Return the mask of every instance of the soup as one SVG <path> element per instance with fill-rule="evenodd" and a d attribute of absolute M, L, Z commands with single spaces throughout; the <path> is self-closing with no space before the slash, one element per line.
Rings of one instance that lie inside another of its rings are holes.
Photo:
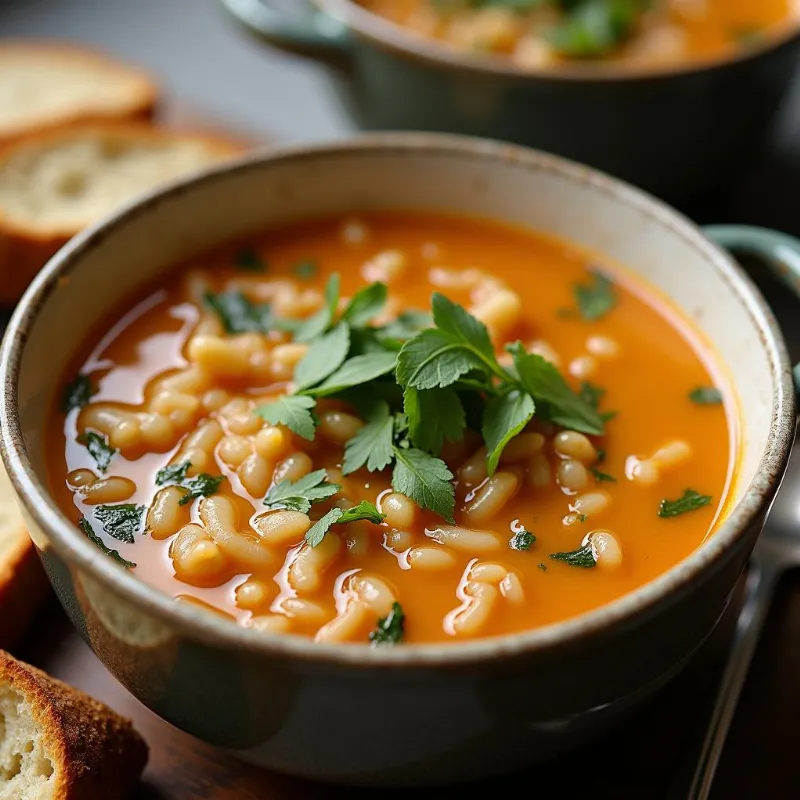
<path fill-rule="evenodd" d="M 522 0 L 511 2 L 494 0 L 359 0 L 364 7 L 423 36 L 431 38 L 458 51 L 506 56 L 520 67 L 534 69 L 551 66 L 572 59 L 620 59 L 632 65 L 666 66 L 729 56 L 758 44 L 796 17 L 795 0 Z"/>
<path fill-rule="evenodd" d="M 49 459 L 54 493 L 62 509 L 96 545 L 134 574 L 182 602 L 200 605 L 254 631 L 297 633 L 325 642 L 447 642 L 523 631 L 596 609 L 651 580 L 692 553 L 722 520 L 736 454 L 733 404 L 705 346 L 668 303 L 638 280 L 559 241 L 487 221 L 433 215 L 389 213 L 300 223 L 192 263 L 117 312 L 79 355 L 54 415 Z"/>

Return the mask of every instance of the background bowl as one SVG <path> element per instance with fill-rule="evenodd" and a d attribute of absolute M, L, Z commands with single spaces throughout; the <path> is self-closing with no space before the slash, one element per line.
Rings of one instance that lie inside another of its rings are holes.
<path fill-rule="evenodd" d="M 0 352 L 3 457 L 20 498 L 47 572 L 70 618 L 101 659 L 132 693 L 173 724 L 264 766 L 317 779 L 376 784 L 445 782 L 492 774 L 542 759 L 607 727 L 675 673 L 712 630 L 749 555 L 786 463 L 793 432 L 794 408 L 790 368 L 773 318 L 752 284 L 728 256 L 672 210 L 603 175 L 547 155 L 489 142 L 411 134 L 371 137 L 336 146 L 256 155 L 154 194 L 70 242 L 39 275 L 14 314 Z M 110 311 L 174 265 L 225 242 L 298 218 L 357 209 L 440 209 L 503 220 L 554 234 L 626 266 L 666 294 L 712 345 L 733 382 L 745 426 L 734 508 L 719 530 L 690 558 L 641 589 L 599 610 L 559 624 L 511 636 L 468 643 L 371 649 L 366 645 L 317 645 L 300 637 L 256 635 L 207 612 L 177 603 L 122 569 L 96 549 L 56 507 L 48 493 L 44 450 L 57 444 L 44 435 L 56 387 L 75 350 Z"/>
<path fill-rule="evenodd" d="M 253 33 L 272 44 L 323 61 L 335 70 L 335 87 L 354 120 L 363 128 L 442 131 L 496 138 L 544 149 L 602 169 L 675 202 L 689 200 L 698 194 L 729 185 L 764 145 L 795 71 L 800 44 L 800 24 L 728 59 L 663 69 L 630 68 L 614 63 L 572 63 L 555 69 L 523 70 L 509 61 L 453 52 L 368 12 L 350 0 L 314 0 L 321 11 L 313 11 L 308 0 L 221 0 L 224 6 Z"/>

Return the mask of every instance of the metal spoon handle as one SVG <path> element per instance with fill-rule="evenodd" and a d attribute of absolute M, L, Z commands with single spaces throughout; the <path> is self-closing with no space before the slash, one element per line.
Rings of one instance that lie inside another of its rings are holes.
<path fill-rule="evenodd" d="M 729 653 L 727 662 L 713 708 L 699 758 L 686 800 L 707 800 L 722 750 L 772 599 L 779 572 L 769 565 L 752 560 L 746 581 L 744 600 Z"/>

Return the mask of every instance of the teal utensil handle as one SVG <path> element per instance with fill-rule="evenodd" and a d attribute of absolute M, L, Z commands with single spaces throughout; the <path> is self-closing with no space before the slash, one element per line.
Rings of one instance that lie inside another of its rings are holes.
<path fill-rule="evenodd" d="M 349 63 L 351 50 L 351 39 L 346 27 L 326 14 L 314 8 L 308 0 L 220 0 L 221 4 L 239 24 L 256 37 L 284 50 L 325 62 L 336 67 L 344 67 Z"/>
<path fill-rule="evenodd" d="M 704 227 L 705 234 L 717 244 L 735 253 L 742 253 L 756 257 L 761 261 L 786 285 L 800 297 L 800 240 L 781 232 L 753 226 L 731 225 L 716 225 Z M 800 393 L 800 364 L 796 364 L 793 370 L 795 385 Z"/>

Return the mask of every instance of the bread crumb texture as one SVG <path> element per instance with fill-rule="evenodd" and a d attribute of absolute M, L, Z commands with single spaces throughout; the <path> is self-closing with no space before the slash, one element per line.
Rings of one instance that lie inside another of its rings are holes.
<path fill-rule="evenodd" d="M 136 782 L 147 760 L 147 746 L 128 721 L 89 696 L 0 651 L 0 800 L 123 800 Z"/>

